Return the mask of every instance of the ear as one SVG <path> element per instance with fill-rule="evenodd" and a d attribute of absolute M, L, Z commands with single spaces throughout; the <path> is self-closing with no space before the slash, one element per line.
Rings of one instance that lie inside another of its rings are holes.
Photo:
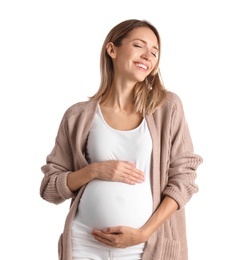
<path fill-rule="evenodd" d="M 116 52 L 115 45 L 111 42 L 109 42 L 106 46 L 106 50 L 108 54 L 111 58 L 115 58 L 116 56 Z"/>

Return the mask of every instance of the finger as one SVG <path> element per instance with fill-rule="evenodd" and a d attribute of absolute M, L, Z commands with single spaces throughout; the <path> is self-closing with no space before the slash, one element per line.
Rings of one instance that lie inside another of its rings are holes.
<path fill-rule="evenodd" d="M 106 234 L 113 234 L 114 235 L 122 233 L 121 232 L 121 227 L 119 226 L 115 226 L 117 227 L 111 227 L 103 229 L 102 232 L 104 232 Z"/>
<path fill-rule="evenodd" d="M 135 165 L 129 162 L 125 162 L 125 170 L 124 168 L 123 172 L 131 176 L 140 180 L 144 180 L 145 175 L 144 174 L 142 171 L 137 168 L 136 167 Z"/>
<path fill-rule="evenodd" d="M 125 181 L 130 183 L 132 184 L 141 183 L 145 180 L 144 176 L 141 176 L 137 175 L 130 171 L 126 172 L 123 172 L 122 174 L 122 178 L 126 180 Z"/>
<path fill-rule="evenodd" d="M 120 161 L 115 161 L 114 164 L 114 168 L 111 172 L 111 180 L 123 182 L 129 184 L 134 184 L 139 183 L 144 181 L 144 177 L 143 173 L 139 170 L 132 164 L 128 162 Z"/>
<path fill-rule="evenodd" d="M 116 236 L 118 235 L 111 234 L 107 234 L 100 231 L 93 231 L 92 234 L 93 237 L 98 241 L 104 244 L 106 244 L 111 246 L 116 247 Z"/>
<path fill-rule="evenodd" d="M 114 247 L 114 243 L 110 240 L 97 235 L 93 235 L 94 239 L 95 239 L 99 242 L 105 245 L 111 246 Z"/>
<path fill-rule="evenodd" d="M 128 171 L 129 172 L 135 175 L 136 176 L 140 176 L 144 177 L 144 173 L 133 164 L 128 162 L 125 166 Z"/>
<path fill-rule="evenodd" d="M 120 231 L 120 227 L 115 227 L 111 228 L 107 228 L 103 230 L 94 230 L 92 231 L 92 235 L 97 236 L 95 237 L 100 237 L 104 239 L 110 240 L 111 241 L 115 241 L 117 234 L 118 236 L 121 232 Z"/>

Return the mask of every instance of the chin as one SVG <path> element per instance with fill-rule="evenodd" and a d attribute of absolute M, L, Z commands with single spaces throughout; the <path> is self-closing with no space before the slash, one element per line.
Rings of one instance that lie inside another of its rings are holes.
<path fill-rule="evenodd" d="M 143 82 L 146 78 L 148 76 L 143 76 L 145 77 L 141 76 L 143 77 L 138 76 L 140 77 L 135 77 L 134 82 L 135 80 L 135 84 L 139 82 Z"/>
<path fill-rule="evenodd" d="M 138 82 L 142 82 L 147 78 L 145 77 L 143 78 L 138 80 Z"/>

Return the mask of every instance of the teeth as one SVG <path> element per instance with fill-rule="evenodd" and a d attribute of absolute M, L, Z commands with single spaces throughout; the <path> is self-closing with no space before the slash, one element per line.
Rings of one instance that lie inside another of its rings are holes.
<path fill-rule="evenodd" d="M 138 64 L 140 63 L 136 64 L 137 66 L 143 68 L 143 69 L 147 69 L 147 66 L 143 64 Z"/>

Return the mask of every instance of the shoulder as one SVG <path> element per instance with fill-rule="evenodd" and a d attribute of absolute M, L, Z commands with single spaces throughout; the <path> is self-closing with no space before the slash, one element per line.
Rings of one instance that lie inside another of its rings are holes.
<path fill-rule="evenodd" d="M 184 111 L 181 99 L 178 94 L 175 93 L 171 91 L 167 91 L 166 94 L 166 96 L 164 102 L 154 111 L 153 116 L 155 119 L 156 120 L 169 120 L 177 117 L 178 118 L 182 118 L 184 115 Z"/>
<path fill-rule="evenodd" d="M 175 93 L 171 91 L 167 91 L 166 99 L 165 100 L 165 104 L 166 102 L 169 106 L 169 104 L 175 107 L 176 108 L 182 108 L 182 102 L 179 96 Z"/>
<path fill-rule="evenodd" d="M 166 91 L 166 95 L 164 101 L 155 111 L 157 114 L 158 112 L 166 114 L 171 113 L 176 110 L 183 110 L 182 102 L 179 96 L 175 93 L 171 91 Z"/>
<path fill-rule="evenodd" d="M 77 116 L 77 117 L 82 115 L 88 112 L 93 113 L 94 113 L 95 109 L 97 106 L 98 101 L 89 100 L 87 101 L 82 101 L 74 104 L 67 108 L 64 114 L 63 118 L 66 120 L 72 117 Z"/>

